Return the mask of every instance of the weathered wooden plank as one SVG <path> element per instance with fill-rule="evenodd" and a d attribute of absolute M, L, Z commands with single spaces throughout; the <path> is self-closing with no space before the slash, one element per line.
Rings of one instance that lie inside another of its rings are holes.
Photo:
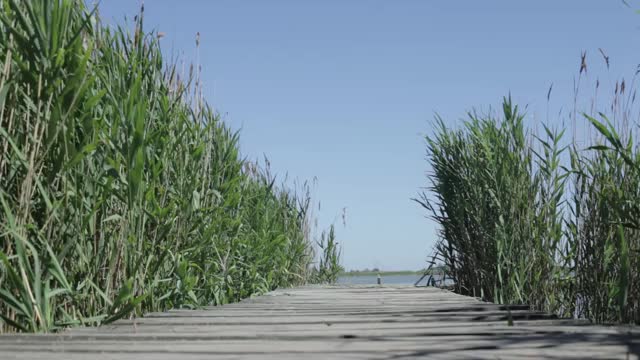
<path fill-rule="evenodd" d="M 321 355 L 327 358 L 341 358 L 346 355 L 361 355 L 361 358 L 371 358 L 375 354 L 386 354 L 387 359 L 393 356 L 406 357 L 413 356 L 417 357 L 452 356 L 461 353 L 473 353 L 473 357 L 488 357 L 507 354 L 538 356 L 545 354 L 549 356 L 581 358 L 593 358 L 595 353 L 604 358 L 614 358 L 629 354 L 630 359 L 637 355 L 629 352 L 629 348 L 618 344 L 603 342 L 603 339 L 589 339 L 592 343 L 586 343 L 584 338 L 575 339 L 564 337 L 557 338 L 552 344 L 546 339 L 504 337 L 499 339 L 492 338 L 470 337 L 462 340 L 448 339 L 425 341 L 396 341 L 390 342 L 351 340 L 346 340 L 340 343 L 328 343 L 324 341 L 302 340 L 294 342 L 288 341 L 255 341 L 249 340 L 234 342 L 206 342 L 190 341 L 166 343 L 155 341 L 102 343 L 44 344 L 39 346 L 20 344 L 13 349 L 4 348 L 2 354 L 19 354 L 24 352 L 48 354 L 49 358 L 56 356 L 63 358 L 70 354 L 83 354 L 87 359 L 103 354 L 109 354 L 113 358 L 149 358 L 158 357 L 183 359 L 184 355 L 199 355 L 218 358 L 240 357 L 255 358 L 297 354 L 298 356 Z"/>
<path fill-rule="evenodd" d="M 371 341 L 371 339 L 344 339 L 328 343 L 323 339 L 295 339 L 298 341 L 276 340 L 250 340 L 208 341 L 196 340 L 174 341 L 170 342 L 150 339 L 132 340 L 93 341 L 89 340 L 72 342 L 56 341 L 37 343 L 27 343 L 17 342 L 12 346 L 2 346 L 3 353 L 10 351 L 19 352 L 25 349 L 32 352 L 64 352 L 93 354 L 98 353 L 171 353 L 175 354 L 186 353 L 217 354 L 266 353 L 290 353 L 301 352 L 335 354 L 338 350 L 349 353 L 392 352 L 390 353 L 419 352 L 434 354 L 452 351 L 487 350 L 516 350 L 525 351 L 535 349 L 573 349 L 577 351 L 598 351 L 603 347 L 621 351 L 626 348 L 604 336 L 591 336 L 587 337 L 570 334 L 558 336 L 552 340 L 541 334 L 523 336 L 519 335 L 499 336 L 480 335 L 476 336 L 411 339 L 396 339 L 389 341 Z M 633 340 L 626 339 L 627 343 L 633 345 Z M 635 346 L 640 344 L 636 341 Z"/>
<path fill-rule="evenodd" d="M 0 336 L 0 359 L 178 359 L 291 359 L 296 358 L 315 359 L 338 358 L 344 359 L 487 358 L 638 358 L 640 354 L 640 334 L 635 328 L 621 327 L 586 326 L 584 321 L 561 319 L 540 312 L 530 311 L 527 306 L 499 306 L 438 289 L 391 286 L 326 286 L 279 290 L 234 304 L 200 310 L 174 310 L 163 313 L 153 313 L 139 319 L 123 320 L 98 328 L 71 329 L 62 333 L 45 335 L 19 334 Z M 514 326 L 507 324 L 510 317 Z"/>

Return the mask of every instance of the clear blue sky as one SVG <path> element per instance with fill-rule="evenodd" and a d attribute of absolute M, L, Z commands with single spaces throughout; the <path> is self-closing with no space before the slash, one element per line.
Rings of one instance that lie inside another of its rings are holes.
<path fill-rule="evenodd" d="M 377 1 L 373 0 L 323 1 L 204 1 L 146 0 L 145 17 L 147 28 L 167 33 L 161 41 L 166 53 L 194 59 L 196 31 L 201 33 L 200 60 L 202 64 L 206 98 L 234 128 L 241 128 L 242 152 L 253 159 L 267 153 L 276 172 L 300 179 L 319 178 L 315 196 L 321 201 L 320 224 L 324 227 L 337 218 L 343 207 L 347 207 L 347 227 L 338 226 L 338 235 L 343 247 L 344 264 L 348 269 L 370 267 L 392 270 L 422 268 L 436 236 L 436 224 L 425 218 L 423 210 L 410 200 L 425 183 L 426 164 L 423 139 L 436 111 L 454 126 L 469 108 L 496 105 L 510 91 L 517 102 L 529 106 L 529 117 L 534 120 L 547 112 L 546 94 L 550 84 L 555 83 L 550 108 L 555 111 L 571 104 L 573 81 L 577 73 L 581 51 L 586 50 L 591 64 L 589 76 L 600 76 L 607 81 L 634 74 L 639 58 L 640 15 L 616 0 Z M 131 19 L 138 11 L 140 2 L 132 0 L 102 0 L 99 12 L 107 23 L 121 22 L 126 14 Z M 611 58 L 612 70 L 607 74 L 597 49 L 602 47 Z M 631 7 L 640 8 L 640 3 L 631 1 Z"/>

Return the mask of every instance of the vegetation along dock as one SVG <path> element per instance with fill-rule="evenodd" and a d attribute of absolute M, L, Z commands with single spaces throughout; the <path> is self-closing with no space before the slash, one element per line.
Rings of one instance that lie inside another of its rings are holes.
<path fill-rule="evenodd" d="M 218 359 L 575 358 L 640 359 L 640 106 L 637 55 L 630 43 L 637 37 L 636 21 L 583 1 L 515 2 L 511 5 L 468 1 L 465 7 L 422 1 L 363 6 L 364 2 L 255 2 L 245 7 L 232 2 L 182 1 L 178 7 L 140 1 L 3 0 L 0 9 L 0 359 Z M 477 103 L 506 94 L 499 106 Z M 419 272 L 384 272 L 401 268 L 424 268 Z"/>
<path fill-rule="evenodd" d="M 10 334 L 0 337 L 0 353 L 4 359 L 218 359 L 272 358 L 277 359 L 319 359 L 334 358 L 357 359 L 446 358 L 601 358 L 638 359 L 640 355 L 640 333 L 628 327 L 592 326 L 585 322 L 559 319 L 546 313 L 532 311 L 526 306 L 505 306 L 482 302 L 474 298 L 431 287 L 393 286 L 308 286 L 291 289 L 281 289 L 237 303 L 197 310 L 177 310 L 161 313 L 152 313 L 134 320 L 122 320 L 97 328 L 76 328 L 56 334 Z"/>

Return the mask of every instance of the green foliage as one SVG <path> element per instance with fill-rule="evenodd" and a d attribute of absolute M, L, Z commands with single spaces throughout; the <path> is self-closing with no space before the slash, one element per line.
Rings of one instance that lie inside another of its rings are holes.
<path fill-rule="evenodd" d="M 580 154 L 574 149 L 572 153 L 572 169 L 575 190 L 573 198 L 573 217 L 569 223 L 568 235 L 574 260 L 576 277 L 576 293 L 580 300 L 580 312 L 589 318 L 599 322 L 640 322 L 640 237 L 638 217 L 640 213 L 640 159 L 637 144 L 634 144 L 632 131 L 625 130 L 626 142 L 605 115 L 600 114 L 601 122 L 590 116 L 584 115 L 602 136 L 587 154 Z"/>
<path fill-rule="evenodd" d="M 321 252 L 318 267 L 313 270 L 311 277 L 311 281 L 315 283 L 335 283 L 344 269 L 341 265 L 340 256 L 341 258 L 341 251 L 335 236 L 335 230 L 334 225 L 331 225 L 328 234 L 323 232 L 320 239 L 317 244 Z"/>
<path fill-rule="evenodd" d="M 300 193 L 278 186 L 269 171 L 239 157 L 238 135 L 223 124 L 218 115 L 200 98 L 193 72 L 181 75 L 173 64 L 164 63 L 156 34 L 143 32 L 143 12 L 136 19 L 133 33 L 124 28 L 107 29 L 79 0 L 29 1 L 3 0 L 0 18 L 0 330 L 47 331 L 74 325 L 106 323 L 128 315 L 177 307 L 188 308 L 235 301 L 273 288 L 301 284 L 309 279 L 314 250 L 310 239 L 309 190 Z"/>
<path fill-rule="evenodd" d="M 523 117 L 509 99 L 505 99 L 501 118 L 473 113 L 460 130 L 448 129 L 440 118 L 434 135 L 427 138 L 427 154 L 433 170 L 430 188 L 417 200 L 441 226 L 441 238 L 436 247 L 436 258 L 446 266 L 449 276 L 453 277 L 458 292 L 501 303 L 523 303 L 566 316 L 583 316 L 598 322 L 640 322 L 640 273 L 638 223 L 640 212 L 640 164 L 636 147 L 630 137 L 626 142 L 621 140 L 614 127 L 591 119 L 591 123 L 604 137 L 606 144 L 593 146 L 590 151 L 581 152 L 575 147 L 561 147 L 564 132 L 545 127 L 543 137 L 528 135 L 523 124 Z"/>

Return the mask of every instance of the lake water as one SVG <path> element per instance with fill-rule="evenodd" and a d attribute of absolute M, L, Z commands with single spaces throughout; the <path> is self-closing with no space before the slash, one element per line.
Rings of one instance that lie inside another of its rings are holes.
<path fill-rule="evenodd" d="M 405 285 L 412 285 L 422 276 L 415 274 L 408 275 L 381 275 L 382 284 Z M 377 275 L 363 275 L 361 276 L 346 276 L 338 278 L 338 284 L 364 285 L 370 285 L 377 284 Z"/>
<path fill-rule="evenodd" d="M 410 274 L 408 275 L 381 275 L 382 284 L 397 285 L 414 285 L 422 275 L 420 274 Z M 377 275 L 358 275 L 356 276 L 345 276 L 339 277 L 337 283 L 339 284 L 362 285 L 373 285 L 377 284 Z M 421 281 L 420 285 L 425 286 L 426 278 Z M 444 283 L 448 285 L 452 283 L 447 279 Z M 435 276 L 439 279 L 439 276 Z"/>

